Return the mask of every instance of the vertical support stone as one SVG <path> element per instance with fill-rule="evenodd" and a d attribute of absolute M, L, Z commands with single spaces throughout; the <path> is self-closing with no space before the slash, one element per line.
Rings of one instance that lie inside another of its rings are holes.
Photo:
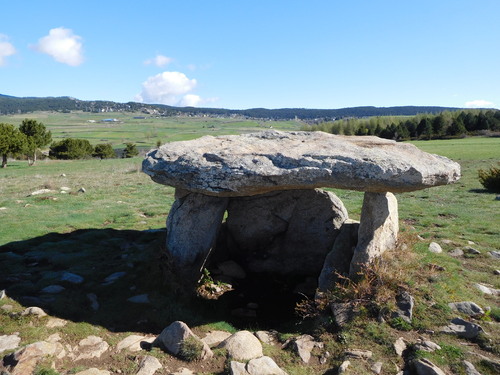
<path fill-rule="evenodd" d="M 176 192 L 176 199 L 169 213 L 167 220 L 167 232 L 166 247 L 167 255 L 175 272 L 194 279 L 199 277 L 201 269 L 215 243 L 228 203 L 228 198 L 224 198 L 214 197 L 196 193 L 187 193 L 183 191 Z"/>
<path fill-rule="evenodd" d="M 366 266 L 382 255 L 386 250 L 390 250 L 396 247 L 399 228 L 398 217 L 398 207 L 396 198 L 391 192 L 383 193 L 377 193 L 365 192 L 358 235 L 358 241 L 350 266 L 349 277 L 356 278 L 358 273 Z"/>

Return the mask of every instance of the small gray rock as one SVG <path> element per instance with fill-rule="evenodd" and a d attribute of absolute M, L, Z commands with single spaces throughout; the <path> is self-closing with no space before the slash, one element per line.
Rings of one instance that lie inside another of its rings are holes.
<path fill-rule="evenodd" d="M 407 322 L 407 323 L 411 324 L 412 319 L 412 315 L 414 304 L 414 299 L 407 291 L 403 291 L 397 295 L 396 299 L 397 311 L 392 313 L 392 318 L 400 318 Z"/>
<path fill-rule="evenodd" d="M 449 255 L 453 257 L 459 257 L 464 255 L 464 254 L 463 250 L 459 248 L 455 248 L 455 249 L 448 252 L 448 256 Z"/>
<path fill-rule="evenodd" d="M 428 250 L 433 253 L 442 253 L 442 249 L 440 245 L 439 244 L 435 242 L 431 242 L 429 245 Z"/>
<path fill-rule="evenodd" d="M 429 340 L 424 340 L 415 344 L 415 348 L 418 350 L 426 351 L 429 352 L 433 352 L 436 350 L 440 350 L 441 348 L 439 345 Z"/>
<path fill-rule="evenodd" d="M 249 360 L 263 356 L 262 345 L 258 339 L 254 335 L 248 331 L 239 331 L 232 335 L 221 343 L 218 347 L 227 349 L 229 355 L 237 360 Z"/>
<path fill-rule="evenodd" d="M 368 350 L 355 349 L 345 350 L 345 355 L 348 357 L 358 359 L 365 359 L 363 360 L 369 359 L 371 358 L 373 354 L 372 352 Z"/>
<path fill-rule="evenodd" d="M 477 283 L 475 285 L 476 288 L 485 294 L 494 295 L 500 295 L 500 289 L 496 289 Z"/>
<path fill-rule="evenodd" d="M 500 275 L 500 270 L 494 270 L 494 274 L 496 275 Z"/>
<path fill-rule="evenodd" d="M 139 370 L 136 375 L 154 375 L 157 370 L 162 368 L 162 366 L 158 359 L 149 355 L 144 357 L 141 361 L 139 365 Z"/>
<path fill-rule="evenodd" d="M 377 374 L 377 375 L 381 373 L 382 368 L 383 364 L 382 362 L 376 362 L 371 366 L 370 370 L 374 373 Z"/>
<path fill-rule="evenodd" d="M 42 317 L 47 316 L 47 315 L 44 310 L 39 307 L 35 307 L 37 306 L 33 307 L 29 307 L 24 310 L 21 314 L 22 316 L 33 315 L 38 317 Z"/>
<path fill-rule="evenodd" d="M 500 251 L 492 251 L 488 252 L 489 256 L 495 259 L 500 259 Z"/>
<path fill-rule="evenodd" d="M 149 294 L 141 294 L 139 295 L 138 295 L 128 298 L 127 301 L 134 303 L 149 304 L 150 302 L 148 295 Z"/>
<path fill-rule="evenodd" d="M 4 290 L 0 290 L 0 300 L 7 297 L 6 291 Z"/>
<path fill-rule="evenodd" d="M 59 285 L 49 285 L 41 290 L 41 293 L 56 294 L 57 294 L 65 290 L 65 289 L 63 286 Z"/>
<path fill-rule="evenodd" d="M 338 369 L 338 373 L 339 375 L 345 373 L 350 364 L 350 361 L 348 360 L 343 361 L 343 362 Z"/>
<path fill-rule="evenodd" d="M 446 375 L 446 373 L 444 372 L 438 367 L 430 361 L 429 360 L 424 358 L 425 359 L 420 359 L 414 362 L 414 365 L 417 375 Z"/>
<path fill-rule="evenodd" d="M 83 187 L 82 187 L 77 191 L 80 193 L 85 193 L 86 191 L 87 190 Z"/>
<path fill-rule="evenodd" d="M 403 338 L 401 337 L 400 337 L 394 342 L 393 347 L 396 353 L 399 357 L 402 357 L 404 350 L 408 349 L 407 348 L 407 346 Z"/>
<path fill-rule="evenodd" d="M 108 276 L 104 279 L 104 281 L 103 285 L 108 285 L 113 283 L 122 277 L 126 275 L 126 272 L 120 271 L 122 272 L 116 272 Z"/>
<path fill-rule="evenodd" d="M 69 272 L 63 272 L 63 273 L 60 279 L 62 281 L 66 281 L 73 284 L 79 284 L 83 283 L 84 279 L 82 276 Z"/>
<path fill-rule="evenodd" d="M 478 255 L 482 253 L 481 252 L 475 248 L 471 247 L 467 247 L 464 249 L 468 252 L 467 253 L 474 255 Z"/>
<path fill-rule="evenodd" d="M 463 301 L 465 302 L 460 302 L 450 303 L 448 304 L 451 309 L 467 315 L 473 316 L 476 315 L 480 315 L 484 314 L 484 310 L 479 306 L 473 302 L 467 301 Z"/>
<path fill-rule="evenodd" d="M 0 336 L 0 353 L 1 353 L 7 350 L 16 349 L 19 345 L 21 338 L 16 334 L 12 335 L 4 335 Z"/>
<path fill-rule="evenodd" d="M 455 335 L 469 339 L 475 339 L 480 333 L 484 332 L 483 328 L 479 325 L 474 323 L 469 322 L 460 318 L 454 318 L 449 325 L 442 328 L 441 332 Z"/>
<path fill-rule="evenodd" d="M 472 363 L 469 362 L 465 360 L 463 360 L 464 368 L 465 366 L 465 371 L 466 375 L 482 375 L 481 373 L 476 370 Z"/>

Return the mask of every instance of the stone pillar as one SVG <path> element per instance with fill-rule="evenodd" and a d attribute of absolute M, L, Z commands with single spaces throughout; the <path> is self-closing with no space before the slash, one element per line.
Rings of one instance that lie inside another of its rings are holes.
<path fill-rule="evenodd" d="M 215 243 L 228 202 L 227 198 L 214 197 L 196 193 L 188 193 L 184 191 L 176 191 L 176 199 L 169 213 L 167 220 L 167 232 L 166 249 L 168 258 L 172 266 L 172 270 L 192 280 L 199 278 L 201 269 Z"/>
<path fill-rule="evenodd" d="M 375 193 L 365 192 L 358 235 L 358 241 L 350 266 L 349 277 L 356 278 L 358 272 L 362 271 L 363 266 L 366 266 L 382 255 L 387 250 L 393 250 L 396 246 L 399 228 L 398 217 L 398 207 L 396 197 L 391 193 Z"/>

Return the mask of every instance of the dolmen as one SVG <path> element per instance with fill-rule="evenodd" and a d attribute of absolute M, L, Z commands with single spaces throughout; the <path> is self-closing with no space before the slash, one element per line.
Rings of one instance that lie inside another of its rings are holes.
<path fill-rule="evenodd" d="M 143 171 L 158 183 L 175 187 L 175 199 L 167 219 L 166 251 L 172 270 L 188 283 L 198 281 L 202 271 L 212 260 L 220 263 L 235 262 L 246 272 L 309 278 L 316 277 L 318 290 L 326 290 L 332 286 L 338 273 L 354 278 L 383 253 L 396 247 L 399 227 L 397 200 L 393 193 L 407 192 L 455 182 L 460 178 L 460 165 L 446 158 L 424 152 L 413 145 L 371 136 L 342 136 L 319 132 L 285 132 L 269 130 L 250 134 L 219 136 L 206 136 L 193 140 L 168 143 L 148 153 L 142 165 Z M 321 188 L 333 188 L 364 191 L 364 199 L 359 223 L 349 219 L 342 201 L 333 193 Z"/>

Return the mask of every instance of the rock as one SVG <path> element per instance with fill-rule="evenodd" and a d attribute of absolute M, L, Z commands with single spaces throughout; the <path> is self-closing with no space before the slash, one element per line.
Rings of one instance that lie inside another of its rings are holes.
<path fill-rule="evenodd" d="M 4 290 L 0 290 L 0 300 L 7 297 L 6 291 Z"/>
<path fill-rule="evenodd" d="M 448 305 L 452 310 L 457 311 L 464 314 L 472 316 L 478 315 L 482 315 L 485 313 L 483 309 L 479 306 L 473 302 L 467 301 L 463 302 L 461 302 L 449 303 Z"/>
<path fill-rule="evenodd" d="M 321 270 L 326 256 L 331 250 L 341 226 L 348 216 L 346 209 L 340 199 L 332 193 L 318 189 L 301 190 L 277 191 L 263 195 L 239 198 L 231 198 L 227 207 L 228 216 L 226 220 L 228 235 L 232 240 L 241 258 L 245 259 L 245 268 L 253 272 L 266 272 L 287 275 L 291 274 L 317 277 Z"/>
<path fill-rule="evenodd" d="M 111 375 L 111 372 L 110 372 L 106 370 L 102 370 L 95 368 L 92 368 L 82 371 L 79 372 L 73 375 Z"/>
<path fill-rule="evenodd" d="M 341 374 L 346 372 L 348 367 L 349 367 L 350 363 L 350 361 L 346 360 L 339 366 L 338 370 L 338 374 Z"/>
<path fill-rule="evenodd" d="M 141 294 L 139 295 L 138 295 L 128 298 L 127 301 L 134 303 L 145 304 L 149 304 L 150 302 L 148 294 Z"/>
<path fill-rule="evenodd" d="M 482 375 L 481 373 L 476 370 L 472 363 L 469 362 L 465 360 L 462 361 L 464 362 L 462 362 L 465 368 L 465 371 L 466 375 Z"/>
<path fill-rule="evenodd" d="M 403 356 L 403 352 L 407 349 L 407 346 L 403 338 L 401 337 L 400 337 L 394 342 L 393 347 L 396 353 L 399 357 L 401 357 Z"/>
<path fill-rule="evenodd" d="M 83 187 L 82 187 L 76 192 L 81 193 L 86 193 L 86 189 Z"/>
<path fill-rule="evenodd" d="M 354 251 L 358 241 L 359 222 L 347 219 L 342 225 L 339 233 L 335 240 L 332 250 L 326 256 L 318 281 L 318 290 L 321 292 L 326 292 L 332 288 L 338 280 L 338 274 L 345 276 L 349 274 L 349 270 Z"/>
<path fill-rule="evenodd" d="M 249 375 L 286 375 L 286 372 L 281 369 L 271 358 L 266 356 L 262 356 L 262 357 L 250 360 L 246 366 L 246 369 Z"/>
<path fill-rule="evenodd" d="M 494 274 L 496 275 L 500 275 L 500 270 L 494 270 Z"/>
<path fill-rule="evenodd" d="M 457 181 L 460 176 L 460 165 L 443 157 L 422 152 L 415 146 L 370 136 L 347 137 L 318 132 L 291 132 L 266 131 L 258 133 L 216 137 L 206 136 L 195 140 L 169 143 L 149 152 L 141 167 L 155 182 L 205 194 L 223 196 L 247 196 L 266 193 L 273 190 L 304 189 L 327 187 L 374 192 L 400 192 L 416 190 Z"/>
<path fill-rule="evenodd" d="M 448 252 L 448 256 L 449 255 L 453 257 L 459 257 L 464 255 L 464 254 L 463 250 L 459 248 L 455 248 L 455 249 Z"/>
<path fill-rule="evenodd" d="M 308 363 L 311 357 L 311 351 L 316 347 L 322 347 L 323 345 L 322 343 L 316 342 L 312 336 L 305 334 L 298 337 L 293 341 L 293 345 L 294 349 L 304 363 Z"/>
<path fill-rule="evenodd" d="M 144 345 L 152 344 L 156 338 L 138 335 L 130 335 L 125 338 L 118 343 L 116 347 L 117 350 L 120 351 L 124 349 L 128 349 L 128 350 L 133 352 L 142 350 Z"/>
<path fill-rule="evenodd" d="M 347 302 L 345 303 L 331 303 L 330 305 L 334 318 L 336 324 L 340 327 L 344 326 L 354 318 L 358 310 L 357 305 L 353 303 Z"/>
<path fill-rule="evenodd" d="M 246 371 L 246 365 L 243 363 L 235 361 L 231 361 L 230 364 L 230 375 L 246 375 L 250 374 Z"/>
<path fill-rule="evenodd" d="M 436 350 L 440 350 L 441 348 L 439 345 L 429 340 L 418 340 L 420 341 L 415 344 L 415 349 L 418 350 L 430 352 L 434 352 Z"/>
<path fill-rule="evenodd" d="M 466 321 L 460 318 L 454 318 L 448 326 L 442 328 L 441 332 L 455 335 L 469 339 L 475 339 L 480 333 L 484 332 L 481 326 L 477 325 L 477 324 Z"/>
<path fill-rule="evenodd" d="M 58 285 L 49 285 L 41 290 L 41 293 L 56 294 L 57 294 L 65 290 L 66 289 L 62 286 Z"/>
<path fill-rule="evenodd" d="M 486 286 L 482 284 L 476 283 L 475 286 L 477 289 L 486 294 L 493 295 L 500 295 L 500 289 L 496 289 Z"/>
<path fill-rule="evenodd" d="M 154 357 L 150 356 L 145 356 L 141 361 L 139 365 L 139 370 L 136 375 L 151 375 L 155 374 L 155 372 L 163 367 L 158 359 Z"/>
<path fill-rule="evenodd" d="M 203 347 L 200 354 L 200 359 L 204 360 L 212 357 L 213 353 L 208 346 L 196 336 L 184 322 L 176 321 L 171 324 L 163 330 L 160 334 L 154 341 L 152 345 L 154 346 L 158 346 L 173 355 L 178 356 L 181 350 L 182 343 L 189 338 L 199 341 Z"/>
<path fill-rule="evenodd" d="M 403 319 L 407 323 L 411 324 L 412 320 L 412 315 L 414 304 L 414 299 L 407 291 L 403 291 L 396 296 L 397 311 L 393 312 L 392 318 L 399 318 Z"/>
<path fill-rule="evenodd" d="M 237 279 L 245 279 L 246 277 L 246 273 L 245 271 L 239 264 L 232 260 L 230 260 L 221 263 L 217 265 L 217 267 L 222 273 L 225 276 Z"/>
<path fill-rule="evenodd" d="M 97 311 L 99 308 L 99 304 L 97 298 L 97 296 L 93 293 L 89 293 L 86 295 L 88 300 L 90 301 L 92 310 Z"/>
<path fill-rule="evenodd" d="M 60 279 L 61 281 L 65 281 L 68 282 L 72 284 L 79 284 L 83 283 L 84 279 L 82 276 L 73 273 L 67 272 L 63 272 L 63 273 Z"/>
<path fill-rule="evenodd" d="M 35 307 L 29 307 L 24 310 L 21 314 L 23 316 L 32 315 L 40 318 L 41 317 L 47 316 L 47 315 L 44 310 L 39 307 L 33 306 Z"/>
<path fill-rule="evenodd" d="M 467 253 L 474 255 L 478 255 L 482 253 L 478 250 L 472 247 L 467 247 L 464 249 L 468 252 Z"/>
<path fill-rule="evenodd" d="M 381 373 L 383 364 L 382 362 L 376 362 L 371 366 L 370 370 L 374 373 L 377 374 L 377 375 Z"/>
<path fill-rule="evenodd" d="M 490 251 L 489 250 L 488 255 L 491 257 L 495 259 L 500 259 L 500 251 Z"/>
<path fill-rule="evenodd" d="M 452 245 L 454 242 L 453 241 L 448 239 L 445 239 L 440 242 L 446 245 Z"/>
<path fill-rule="evenodd" d="M 66 354 L 64 349 L 61 344 L 43 341 L 39 341 L 29 345 L 5 357 L 4 358 L 3 363 L 7 368 L 9 375 L 24 375 L 32 373 L 39 362 L 43 360 L 44 357 L 49 356 L 55 356 L 61 359 Z"/>
<path fill-rule="evenodd" d="M 217 235 L 221 226 L 223 217 L 227 207 L 227 200 L 194 193 L 176 199 L 170 210 L 167 220 L 167 253 L 175 265 L 175 271 L 182 273 L 182 278 L 186 279 L 190 282 L 195 282 L 198 280 L 201 267 L 215 243 Z"/>
<path fill-rule="evenodd" d="M 351 278 L 356 278 L 360 272 L 374 260 L 382 255 L 385 251 L 394 249 L 397 242 L 397 237 L 399 229 L 397 201 L 395 197 L 392 193 L 365 193 L 363 203 L 361 214 L 361 222 L 359 227 L 358 240 L 351 263 L 349 274 Z"/>
<path fill-rule="evenodd" d="M 44 194 L 50 193 L 54 192 L 54 190 L 48 189 L 41 189 L 34 191 L 30 194 L 27 196 L 34 196 Z"/>
<path fill-rule="evenodd" d="M 181 367 L 176 370 L 176 371 L 171 373 L 171 375 L 194 375 L 195 373 L 187 368 Z"/>
<path fill-rule="evenodd" d="M 276 332 L 266 331 L 257 331 L 256 333 L 255 331 L 255 336 L 263 343 L 270 345 L 271 345 L 277 342 Z"/>
<path fill-rule="evenodd" d="M 46 327 L 49 328 L 53 328 L 62 327 L 66 325 L 67 323 L 67 321 L 59 318 L 55 318 L 51 317 L 47 320 Z"/>
<path fill-rule="evenodd" d="M 442 253 L 442 249 L 440 245 L 439 244 L 435 242 L 431 242 L 429 245 L 429 246 L 428 250 L 433 253 Z"/>
<path fill-rule="evenodd" d="M 229 356 L 237 360 L 249 360 L 263 356 L 262 347 L 260 342 L 253 334 L 248 331 L 239 331 L 232 335 L 221 343 L 218 348 L 225 348 L 228 352 Z"/>
<path fill-rule="evenodd" d="M 425 359 L 420 359 L 416 361 L 413 362 L 416 372 L 417 375 L 446 375 L 442 370 L 427 359 L 423 358 Z"/>
<path fill-rule="evenodd" d="M 77 347 L 75 347 L 73 351 L 69 356 L 75 361 L 85 359 L 100 358 L 102 354 L 108 350 L 109 344 L 100 337 L 91 335 L 80 341 Z"/>
<path fill-rule="evenodd" d="M 217 346 L 226 339 L 231 336 L 231 333 L 224 331 L 210 331 L 205 337 L 201 339 L 201 340 L 211 348 Z"/>
<path fill-rule="evenodd" d="M 319 359 L 319 363 L 323 365 L 324 364 L 326 363 L 331 356 L 331 355 L 328 351 L 324 351 L 320 357 Z"/>
<path fill-rule="evenodd" d="M 103 285 L 108 285 L 113 283 L 119 279 L 126 275 L 126 272 L 120 271 L 122 272 L 116 272 L 108 276 L 104 279 Z"/>
<path fill-rule="evenodd" d="M 356 359 L 365 359 L 363 360 L 369 359 L 371 358 L 373 354 L 372 352 L 368 350 L 354 349 L 349 349 L 351 350 L 346 350 L 345 353 L 346 357 L 348 357 Z"/>
<path fill-rule="evenodd" d="M 5 352 L 3 351 L 15 349 L 19 346 L 21 339 L 17 334 L 12 334 L 14 335 L 1 335 L 0 338 L 0 353 Z"/>

